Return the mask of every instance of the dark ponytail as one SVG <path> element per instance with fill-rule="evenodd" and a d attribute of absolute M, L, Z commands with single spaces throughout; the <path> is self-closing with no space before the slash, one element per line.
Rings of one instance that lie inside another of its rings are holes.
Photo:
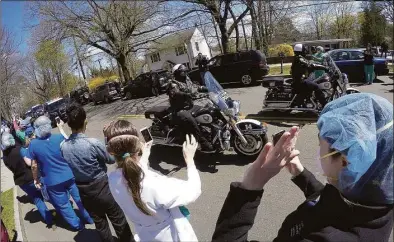
<path fill-rule="evenodd" d="M 124 179 L 127 181 L 128 189 L 136 205 L 144 215 L 152 216 L 152 214 L 144 203 L 141 198 L 141 183 L 144 178 L 144 172 L 138 164 L 138 159 L 142 154 L 141 143 L 139 137 L 139 133 L 129 121 L 120 120 L 112 124 L 105 130 L 105 134 L 108 144 L 107 148 L 109 153 L 113 154 L 116 160 L 118 167 L 122 169 Z"/>

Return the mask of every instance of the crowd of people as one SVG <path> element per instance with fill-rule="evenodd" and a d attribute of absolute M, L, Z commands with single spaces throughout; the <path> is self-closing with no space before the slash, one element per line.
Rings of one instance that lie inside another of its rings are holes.
<path fill-rule="evenodd" d="M 67 109 L 68 123 L 72 133 L 68 138 L 60 124 L 61 134 L 52 133 L 50 121 L 45 115 L 33 120 L 26 119 L 18 125 L 15 119 L 12 126 L 3 125 L 1 139 L 4 163 L 14 174 L 15 182 L 33 201 L 48 227 L 54 227 L 53 216 L 44 202 L 49 201 L 74 231 L 82 231 L 86 224 L 94 224 L 103 241 L 113 241 L 107 218 L 111 221 L 119 241 L 199 241 L 189 220 L 190 212 L 185 206 L 194 202 L 202 195 L 200 177 L 193 160 L 198 144 L 193 135 L 187 135 L 183 148 L 184 159 L 187 166 L 187 180 L 181 180 L 160 175 L 149 168 L 151 142 L 146 142 L 138 129 L 131 123 L 125 120 L 114 121 L 103 128 L 105 142 L 89 137 L 85 133 L 88 124 L 85 111 L 81 106 L 72 103 Z M 297 141 L 300 131 L 298 127 L 293 127 L 282 135 L 277 144 L 267 143 L 259 156 L 246 170 L 242 181 L 231 183 L 229 192 L 219 215 L 212 238 L 213 241 L 248 241 L 248 232 L 255 223 L 269 223 L 269 217 L 262 221 L 255 221 L 256 216 L 266 184 L 285 167 L 292 176 L 292 180 L 305 195 L 306 199 L 297 209 L 286 217 L 274 241 L 388 241 L 393 225 L 393 106 L 387 100 L 376 95 L 363 93 L 347 95 L 328 103 L 322 111 L 317 124 L 321 167 L 327 179 L 327 184 L 323 184 L 300 162 Z M 70 194 L 79 210 L 79 215 L 75 214 L 69 199 Z M 117 164 L 117 169 L 107 175 L 107 164 Z M 136 234 L 132 233 L 126 217 L 131 221 Z M 261 240 L 267 237 L 261 233 Z"/>

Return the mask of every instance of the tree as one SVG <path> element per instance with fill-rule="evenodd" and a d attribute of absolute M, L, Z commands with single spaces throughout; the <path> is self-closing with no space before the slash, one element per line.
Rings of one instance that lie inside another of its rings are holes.
<path fill-rule="evenodd" d="M 318 40 L 322 39 L 324 34 L 327 30 L 329 21 L 328 20 L 329 14 L 326 14 L 329 12 L 330 6 L 331 5 L 325 4 L 324 4 L 322 0 L 318 0 L 323 4 L 314 4 L 308 7 L 307 13 L 310 18 L 312 26 L 313 26 L 315 31 L 316 37 Z"/>
<path fill-rule="evenodd" d="M 291 18 L 285 17 L 279 21 L 276 26 L 276 29 L 271 42 L 273 44 L 287 43 L 291 43 L 296 42 L 301 34 L 294 25 L 294 24 Z"/>
<path fill-rule="evenodd" d="M 19 98 L 18 88 L 19 86 L 17 81 L 18 77 L 19 68 L 20 60 L 17 50 L 17 46 L 13 38 L 13 34 L 5 28 L 0 27 L 0 91 L 0 116 L 9 120 L 12 115 L 13 104 L 16 103 Z"/>
<path fill-rule="evenodd" d="M 54 32 L 48 38 L 55 38 L 68 39 L 74 37 L 81 40 L 84 44 L 95 47 L 101 50 L 114 58 L 117 62 L 123 74 L 123 79 L 130 80 L 130 73 L 127 64 L 128 55 L 147 48 L 147 44 L 175 31 L 170 30 L 177 21 L 181 21 L 194 10 L 178 14 L 173 13 L 164 1 L 142 1 L 116 2 L 112 0 L 108 2 L 102 2 L 91 0 L 79 2 L 75 1 L 70 2 L 62 1 L 34 2 L 31 9 L 33 13 L 37 13 L 40 20 L 40 24 L 46 26 Z"/>
<path fill-rule="evenodd" d="M 41 43 L 38 48 L 34 55 L 38 65 L 46 74 L 46 77 L 49 78 L 51 83 L 56 83 L 59 91 L 59 95 L 62 96 L 66 95 L 67 87 L 64 78 L 68 68 L 67 58 L 64 52 L 64 49 L 59 41 L 50 40 L 46 40 Z"/>
<path fill-rule="evenodd" d="M 379 7 L 381 9 L 382 13 L 386 18 L 386 19 L 392 23 L 394 22 L 394 4 L 392 0 L 384 0 L 386 1 L 376 2 L 376 3 Z"/>
<path fill-rule="evenodd" d="M 231 7 L 231 0 L 199 0 L 195 1 L 190 1 L 199 5 L 211 14 L 213 18 L 218 25 L 221 35 L 221 42 L 222 48 L 224 53 L 228 53 L 230 51 L 229 46 L 229 39 L 234 30 L 237 28 L 238 24 L 241 20 L 247 14 L 249 10 L 249 6 L 247 6 L 239 16 L 236 16 Z M 230 17 L 233 19 L 233 23 L 228 27 L 227 22 Z"/>
<path fill-rule="evenodd" d="M 361 41 L 365 46 L 369 43 L 375 46 L 380 45 L 384 39 L 385 35 L 386 25 L 386 19 L 379 9 L 375 2 L 371 2 L 365 7 L 363 11 L 364 15 L 364 21 L 361 27 Z"/>

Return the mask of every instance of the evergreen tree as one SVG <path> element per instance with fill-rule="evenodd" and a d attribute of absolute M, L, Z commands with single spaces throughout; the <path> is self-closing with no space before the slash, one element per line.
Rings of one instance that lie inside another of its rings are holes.
<path fill-rule="evenodd" d="M 385 36 L 386 24 L 387 24 L 385 16 L 381 12 L 375 2 L 371 2 L 363 9 L 364 17 L 364 21 L 361 27 L 361 40 L 363 45 L 366 46 L 369 42 L 374 46 L 380 45 L 383 41 Z"/>

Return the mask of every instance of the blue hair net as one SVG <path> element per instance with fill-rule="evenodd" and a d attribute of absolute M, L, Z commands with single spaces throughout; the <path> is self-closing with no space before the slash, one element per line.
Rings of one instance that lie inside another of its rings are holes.
<path fill-rule="evenodd" d="M 328 142 L 332 148 L 344 154 L 349 162 L 347 166 L 343 168 L 339 176 L 339 190 L 347 197 L 352 200 L 366 203 L 393 204 L 393 105 L 387 100 L 373 94 L 359 93 L 344 96 L 333 101 L 327 104 L 323 110 L 317 124 L 320 137 Z"/>
<path fill-rule="evenodd" d="M 47 116 L 40 116 L 34 123 L 35 132 L 36 136 L 40 138 L 44 138 L 50 135 L 52 130 L 51 121 Z"/>

